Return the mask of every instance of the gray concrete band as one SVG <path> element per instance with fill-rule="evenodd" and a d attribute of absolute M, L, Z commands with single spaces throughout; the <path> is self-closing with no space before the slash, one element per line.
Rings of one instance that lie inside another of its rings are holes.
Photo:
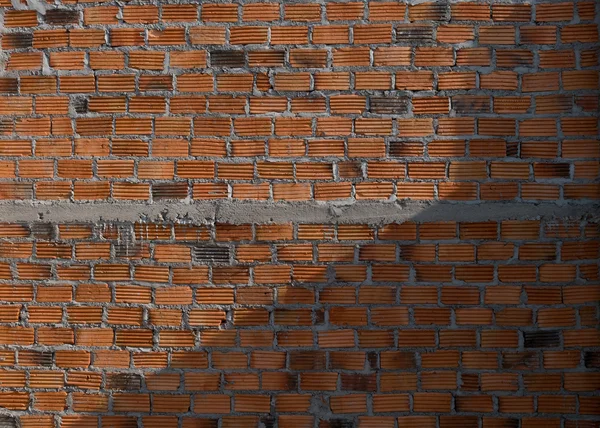
<path fill-rule="evenodd" d="M 306 202 L 298 203 L 273 203 L 249 201 L 194 201 L 189 203 L 176 202 L 138 203 L 108 202 L 94 203 L 37 203 L 33 202 L 0 204 L 0 222 L 30 222 L 34 221 L 69 222 L 122 221 L 126 222 L 147 221 L 164 221 L 206 223 L 218 222 L 235 224 L 252 223 L 284 223 L 289 222 L 312 223 L 346 223 L 379 224 L 408 221 L 426 222 L 443 221 L 476 221 L 518 219 L 552 219 L 587 218 L 591 220 L 600 220 L 600 203 L 576 203 L 559 205 L 554 203 L 490 202 L 473 204 L 407 202 L 357 202 L 346 204 Z"/>

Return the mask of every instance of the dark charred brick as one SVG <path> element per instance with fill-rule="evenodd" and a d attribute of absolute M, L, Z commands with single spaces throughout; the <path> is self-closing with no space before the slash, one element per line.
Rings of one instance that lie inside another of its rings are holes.
<path fill-rule="evenodd" d="M 433 41 L 433 26 L 429 25 L 409 24 L 401 24 L 396 27 L 396 40 L 400 42 L 413 42 L 420 43 L 429 42 Z"/>
<path fill-rule="evenodd" d="M 491 111 L 490 97 L 486 96 L 468 96 L 458 96 L 452 97 L 452 108 L 458 113 L 464 113 L 468 114 L 473 113 L 487 113 Z"/>
<path fill-rule="evenodd" d="M 512 419 L 508 418 L 503 421 L 503 425 L 502 428 L 519 428 L 520 424 L 518 419 Z"/>
<path fill-rule="evenodd" d="M 242 51 L 215 51 L 210 53 L 211 66 L 216 67 L 241 68 L 245 66 L 245 53 Z"/>
<path fill-rule="evenodd" d="M 409 99 L 406 97 L 370 97 L 370 110 L 372 113 L 381 114 L 400 115 L 404 114 L 408 112 Z"/>
<path fill-rule="evenodd" d="M 55 233 L 54 226 L 50 223 L 46 223 L 36 222 L 31 225 L 31 231 L 34 239 L 40 239 L 49 240 L 55 238 Z"/>
<path fill-rule="evenodd" d="M 188 195 L 188 186 L 187 182 L 183 182 L 179 183 L 157 183 L 153 184 L 152 189 L 152 195 L 153 199 L 185 199 Z"/>
<path fill-rule="evenodd" d="M 315 324 L 323 324 L 325 321 L 325 314 L 324 310 L 316 310 L 314 314 L 314 320 Z"/>
<path fill-rule="evenodd" d="M 600 368 L 600 352 L 592 351 L 587 351 L 584 356 L 585 366 L 589 368 Z"/>
<path fill-rule="evenodd" d="M 230 249 L 227 247 L 219 247 L 197 246 L 192 248 L 192 252 L 193 260 L 197 262 L 224 263 L 228 263 L 230 260 Z"/>
<path fill-rule="evenodd" d="M 58 25 L 77 24 L 79 21 L 79 12 L 74 10 L 60 9 L 50 9 L 45 13 L 44 19 L 47 24 L 54 25 Z"/>
<path fill-rule="evenodd" d="M 29 33 L 24 33 L 21 32 L 17 33 L 12 33 L 4 34 L 2 40 L 2 45 L 3 49 L 23 49 L 32 47 L 33 39 L 33 34 Z"/>
<path fill-rule="evenodd" d="M 355 428 L 356 426 L 354 422 L 354 421 L 346 419 L 330 419 L 332 420 L 324 421 L 320 421 L 319 426 L 319 428 Z"/>
<path fill-rule="evenodd" d="M 17 94 L 18 92 L 18 79 L 14 78 L 4 78 L 0 77 L 0 93 L 4 93 Z"/>
<path fill-rule="evenodd" d="M 427 20 L 440 21 L 444 21 L 450 19 L 450 11 L 447 2 L 433 2 L 431 3 L 425 3 L 418 5 L 411 6 L 409 9 L 409 17 L 411 21 Z"/>
<path fill-rule="evenodd" d="M 519 146 L 518 142 L 507 142 L 506 147 L 506 156 L 509 157 L 518 157 L 519 153 Z"/>
<path fill-rule="evenodd" d="M 139 374 L 129 373 L 113 373 L 107 374 L 106 385 L 106 389 L 125 390 L 140 390 L 142 385 L 142 379 Z"/>
<path fill-rule="evenodd" d="M 536 163 L 534 166 L 534 173 L 536 178 L 570 178 L 570 165 L 566 163 Z"/>
<path fill-rule="evenodd" d="M 365 391 L 372 392 L 377 389 L 377 375 L 375 374 L 366 375 L 358 374 L 347 374 L 343 373 L 341 376 L 341 386 L 343 390 L 358 391 Z"/>
<path fill-rule="evenodd" d="M 316 370 L 325 368 L 326 364 L 326 357 L 325 352 L 321 351 L 294 351 L 289 353 L 290 359 L 290 369 L 295 370 Z"/>
<path fill-rule="evenodd" d="M 49 367 L 53 365 L 53 353 L 44 351 L 26 351 L 22 350 L 24 351 L 19 351 L 18 357 L 18 361 L 20 365 L 27 366 L 38 366 Z"/>
<path fill-rule="evenodd" d="M 88 105 L 88 99 L 83 97 L 78 97 L 71 100 L 71 101 L 73 108 L 77 114 L 84 114 L 89 112 Z"/>
<path fill-rule="evenodd" d="M 549 331 L 524 332 L 524 342 L 525 348 L 543 348 L 556 347 L 560 345 L 560 331 Z"/>
<path fill-rule="evenodd" d="M 272 416 L 268 415 L 270 416 L 265 416 L 260 419 L 261 426 L 265 428 L 275 428 L 276 424 L 276 418 Z"/>
<path fill-rule="evenodd" d="M 380 368 L 378 354 L 375 352 L 370 352 L 368 353 L 367 354 L 367 359 L 369 366 L 370 370 L 375 370 Z"/>

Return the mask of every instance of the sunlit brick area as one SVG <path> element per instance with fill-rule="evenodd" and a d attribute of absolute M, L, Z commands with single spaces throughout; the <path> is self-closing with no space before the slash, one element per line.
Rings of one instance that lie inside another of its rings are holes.
<path fill-rule="evenodd" d="M 295 0 L 186 1 L 0 0 L 0 428 L 600 428 L 600 237 L 599 46 L 600 5 L 595 1 L 440 1 L 436 2 Z"/>

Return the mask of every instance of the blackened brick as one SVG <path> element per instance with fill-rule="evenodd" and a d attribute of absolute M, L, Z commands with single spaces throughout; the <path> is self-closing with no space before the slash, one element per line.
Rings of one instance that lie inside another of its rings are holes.
<path fill-rule="evenodd" d="M 600 352 L 593 351 L 589 351 L 585 353 L 585 366 L 588 368 L 600 368 Z"/>
<path fill-rule="evenodd" d="M 429 42 L 433 41 L 433 25 L 406 24 L 401 24 L 396 27 L 396 37 L 397 41 L 402 42 L 407 42 L 420 43 Z"/>
<path fill-rule="evenodd" d="M 33 34 L 29 33 L 17 32 L 19 33 L 12 33 L 4 34 L 2 40 L 2 47 L 5 49 L 21 49 L 28 48 L 32 47 L 33 39 Z"/>
<path fill-rule="evenodd" d="M 488 113 L 490 110 L 490 97 L 486 96 L 468 96 L 464 95 L 462 96 L 458 96 L 452 97 L 452 108 L 458 113 Z"/>
<path fill-rule="evenodd" d="M 51 9 L 46 12 L 44 19 L 47 24 L 54 25 L 61 25 L 74 24 L 78 23 L 79 19 L 79 12 L 75 10 L 62 9 L 58 8 L 56 9 Z"/>
<path fill-rule="evenodd" d="M 223 263 L 228 263 L 230 260 L 230 249 L 227 247 L 217 247 L 199 246 L 194 247 L 192 252 L 194 260 L 198 262 Z"/>
<path fill-rule="evenodd" d="M 341 386 L 343 390 L 360 391 L 365 391 L 372 392 L 377 389 L 377 376 L 373 374 L 374 375 L 350 374 L 341 374 Z"/>
<path fill-rule="evenodd" d="M 370 110 L 372 113 L 381 114 L 402 115 L 408 112 L 409 99 L 406 97 L 370 97 Z"/>
<path fill-rule="evenodd" d="M 110 389 L 121 390 L 140 390 L 142 386 L 142 379 L 139 374 L 129 373 L 111 373 L 113 374 L 107 374 L 106 388 Z"/>
<path fill-rule="evenodd" d="M 525 332 L 524 337 L 525 343 L 524 341 L 525 348 L 541 348 L 556 347 L 560 345 L 560 331 L 547 331 Z"/>
<path fill-rule="evenodd" d="M 42 239 L 49 240 L 54 238 L 55 234 L 55 229 L 53 224 L 49 223 L 36 222 L 31 225 L 31 231 L 34 238 L 38 239 Z"/>
<path fill-rule="evenodd" d="M 245 66 L 245 53 L 242 51 L 237 51 L 229 50 L 227 51 L 214 51 L 210 53 L 210 57 L 211 65 L 214 67 L 240 68 Z"/>
<path fill-rule="evenodd" d="M 73 108 L 77 114 L 84 114 L 88 113 L 88 99 L 83 97 L 77 97 L 71 100 L 71 101 Z"/>

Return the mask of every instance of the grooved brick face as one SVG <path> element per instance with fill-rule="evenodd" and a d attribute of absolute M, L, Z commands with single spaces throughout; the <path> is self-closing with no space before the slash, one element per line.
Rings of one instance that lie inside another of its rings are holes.
<path fill-rule="evenodd" d="M 130 2 L 59 0 L 42 4 L 43 0 L 0 2 L 0 213 L 0 263 L 0 427 L 13 428 L 376 428 L 598 428 L 600 424 L 600 283 L 599 174 L 600 170 L 598 29 L 600 6 L 593 0 L 410 2 L 385 0 L 307 1 Z"/>
<path fill-rule="evenodd" d="M 397 200 L 559 202 L 599 199 L 598 90 L 599 86 L 597 5 L 593 1 L 529 2 L 516 4 L 463 2 L 459 3 L 428 2 L 416 4 L 380 0 L 359 2 L 280 2 L 109 4 L 58 2 L 41 15 L 23 5 L 16 10 L 8 2 L 0 4 L 4 17 L 1 45 L 3 58 L 0 81 L 0 198 L 7 200 L 116 201 L 203 200 L 221 199 L 273 201 Z"/>
<path fill-rule="evenodd" d="M 475 222 L 408 222 L 379 225 L 333 223 L 227 224 L 97 222 L 93 223 L 0 223 L 0 354 L 2 358 L 0 405 L 5 409 L 6 426 L 44 427 L 99 426 L 189 427 L 246 426 L 308 427 L 411 426 L 494 426 L 597 426 L 600 347 L 598 324 L 600 230 L 597 222 L 533 219 Z"/>

